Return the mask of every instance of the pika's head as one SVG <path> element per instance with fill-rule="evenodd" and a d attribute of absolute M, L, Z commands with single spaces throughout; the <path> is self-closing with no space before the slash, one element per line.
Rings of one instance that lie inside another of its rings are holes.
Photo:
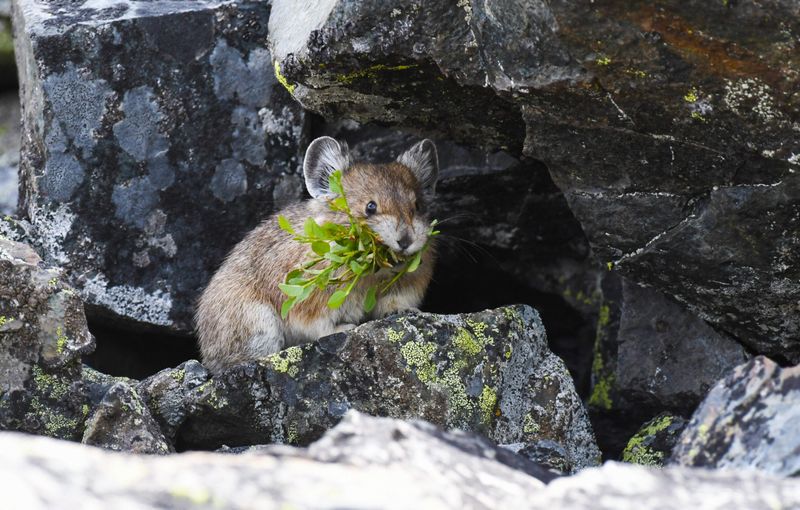
<path fill-rule="evenodd" d="M 438 158 L 435 144 L 427 139 L 420 141 L 398 157 L 396 161 L 384 164 L 352 163 L 346 144 L 329 137 L 319 137 L 310 144 L 304 160 L 304 174 L 307 189 L 313 198 L 327 199 L 334 197 L 328 187 L 328 176 L 336 170 L 342 170 L 342 183 L 352 214 L 363 219 L 381 238 L 384 244 L 396 253 L 406 256 L 416 253 L 426 244 L 430 223 L 427 212 L 435 192 L 435 186 L 438 175 Z"/>

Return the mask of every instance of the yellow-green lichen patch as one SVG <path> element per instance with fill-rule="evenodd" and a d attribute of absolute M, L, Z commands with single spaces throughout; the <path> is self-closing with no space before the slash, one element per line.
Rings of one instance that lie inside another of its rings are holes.
<path fill-rule="evenodd" d="M 276 60 L 274 63 L 274 73 L 276 78 L 281 85 L 291 94 L 293 94 L 296 87 L 296 84 L 290 84 L 286 78 L 281 72 L 280 63 Z"/>
<path fill-rule="evenodd" d="M 623 452 L 622 459 L 624 462 L 652 466 L 662 466 L 665 454 L 661 451 L 656 450 L 645 444 L 645 440 L 668 428 L 673 423 L 673 418 L 668 415 L 664 415 L 648 423 L 630 439 L 626 447 Z"/>
<path fill-rule="evenodd" d="M 33 368 L 34 382 L 41 393 L 55 400 L 61 400 L 67 396 L 69 392 L 69 384 L 52 375 L 45 373 L 38 365 L 34 365 Z"/>
<path fill-rule="evenodd" d="M 540 430 L 540 426 L 536 421 L 531 414 L 526 414 L 523 421 L 523 432 L 526 434 L 537 434 Z"/>
<path fill-rule="evenodd" d="M 173 379 L 176 383 L 181 384 L 184 382 L 185 378 L 185 369 L 182 369 L 178 370 L 171 370 L 169 374 L 170 378 Z"/>
<path fill-rule="evenodd" d="M 606 263 L 606 266 L 608 271 L 612 271 L 614 267 L 614 263 L 610 261 Z"/>
<path fill-rule="evenodd" d="M 493 420 L 496 415 L 498 396 L 495 390 L 485 384 L 479 398 L 479 405 L 481 412 L 482 423 L 488 428 L 490 428 Z"/>
<path fill-rule="evenodd" d="M 295 445 L 299 444 L 299 436 L 296 424 L 292 423 L 287 426 L 286 432 L 286 439 L 288 444 Z"/>
<path fill-rule="evenodd" d="M 690 113 L 691 118 L 702 122 L 706 122 L 707 121 L 706 119 L 703 115 L 698 112 L 695 111 Z"/>
<path fill-rule="evenodd" d="M 291 377 L 295 377 L 299 372 L 299 363 L 302 359 L 303 350 L 299 346 L 294 346 L 289 348 L 268 357 L 268 359 L 275 371 L 280 373 L 284 373 Z"/>
<path fill-rule="evenodd" d="M 613 402 L 611 398 L 611 394 L 616 376 L 612 373 L 604 376 L 595 383 L 589 401 L 589 405 L 595 407 L 607 410 L 610 410 L 613 406 Z"/>
<path fill-rule="evenodd" d="M 494 338 L 486 336 L 485 332 L 488 327 L 486 323 L 470 320 L 472 319 L 467 319 L 466 322 L 469 327 L 472 331 L 474 336 L 484 349 L 487 345 L 494 345 Z"/>
<path fill-rule="evenodd" d="M 387 331 L 387 335 L 388 339 L 391 343 L 395 343 L 399 342 L 403 339 L 404 335 L 401 331 L 399 331 L 389 328 Z"/>
<path fill-rule="evenodd" d="M 483 351 L 485 346 L 474 336 L 469 331 L 464 328 L 459 328 L 453 340 L 454 345 L 463 352 L 469 355 L 476 355 Z"/>
<path fill-rule="evenodd" d="M 88 404 L 83 404 L 81 410 L 82 414 L 84 418 L 87 417 L 90 411 L 90 408 Z"/>
<path fill-rule="evenodd" d="M 513 352 L 513 346 L 509 344 L 507 348 L 504 353 L 504 357 L 506 360 L 510 360 L 512 356 Z"/>
<path fill-rule="evenodd" d="M 699 97 L 696 89 L 690 89 L 684 96 L 684 100 L 689 103 L 693 103 L 698 101 Z"/>
<path fill-rule="evenodd" d="M 229 404 L 228 401 L 224 397 L 220 397 L 213 383 L 213 380 L 209 380 L 196 388 L 195 390 L 199 395 L 205 394 L 205 400 L 212 409 L 219 409 Z"/>
<path fill-rule="evenodd" d="M 610 65 L 612 61 L 609 57 L 605 55 L 600 55 L 602 56 L 597 57 L 595 61 L 597 65 L 604 66 L 606 66 Z"/>
<path fill-rule="evenodd" d="M 339 75 L 335 79 L 340 83 L 345 84 L 349 84 L 357 79 L 366 78 L 372 79 L 377 78 L 378 72 L 384 72 L 403 71 L 418 67 L 417 64 L 388 66 L 383 64 L 377 64 L 364 69 L 358 70 L 353 72 Z"/>
<path fill-rule="evenodd" d="M 59 326 L 56 331 L 56 351 L 58 354 L 62 354 L 66 346 L 68 338 L 64 333 L 63 327 Z"/>
<path fill-rule="evenodd" d="M 400 351 L 407 365 L 407 369 L 416 373 L 421 382 L 425 383 L 429 383 L 436 379 L 436 367 L 431 360 L 432 355 L 436 352 L 437 348 L 436 344 L 432 342 L 425 342 L 411 341 L 401 346 Z"/>

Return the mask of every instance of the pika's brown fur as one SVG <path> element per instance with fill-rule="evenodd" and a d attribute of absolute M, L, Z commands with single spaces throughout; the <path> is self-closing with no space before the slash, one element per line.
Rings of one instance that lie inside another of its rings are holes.
<path fill-rule="evenodd" d="M 279 228 L 276 214 L 268 218 L 246 236 L 230 253 L 201 296 L 196 313 L 196 325 L 203 362 L 212 372 L 217 373 L 232 365 L 268 355 L 285 348 L 353 327 L 364 320 L 419 306 L 432 276 L 435 254 L 433 245 L 424 252 L 418 270 L 405 275 L 384 295 L 379 294 L 376 306 L 368 316 L 362 308 L 366 291 L 373 285 L 386 279 L 391 273 L 386 269 L 362 279 L 339 309 L 329 309 L 326 302 L 333 290 L 316 291 L 307 300 L 296 305 L 284 321 L 280 316 L 280 307 L 286 297 L 278 287 L 289 271 L 309 258 L 308 246 L 293 241 L 290 235 Z M 352 164 L 345 146 L 327 136 L 313 141 L 307 152 L 304 167 L 307 187 L 313 198 L 290 206 L 279 212 L 300 232 L 307 217 L 312 217 L 320 224 L 327 222 L 348 223 L 345 215 L 331 211 L 327 202 L 334 197 L 327 191 L 327 176 L 334 170 L 343 170 L 342 183 L 352 213 L 366 221 L 390 249 L 407 256 L 419 251 L 428 240 L 427 235 L 430 222 L 426 214 L 427 205 L 432 196 L 438 171 L 436 152 L 432 142 L 424 140 L 407 151 L 395 162 L 381 165 L 360 163 Z M 370 201 L 378 206 L 372 215 L 366 211 Z"/>

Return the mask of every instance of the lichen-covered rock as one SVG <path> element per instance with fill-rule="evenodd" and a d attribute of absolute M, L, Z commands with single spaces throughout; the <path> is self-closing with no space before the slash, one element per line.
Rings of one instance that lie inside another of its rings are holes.
<path fill-rule="evenodd" d="M 194 360 L 189 360 L 176 368 L 163 370 L 152 376 L 140 382 L 137 386 L 139 392 L 144 398 L 153 416 L 159 424 L 164 434 L 170 441 L 174 441 L 177 428 L 183 423 L 193 404 L 192 397 L 196 388 L 207 382 L 210 376 L 207 370 L 198 362 Z"/>
<path fill-rule="evenodd" d="M 596 256 L 636 282 L 646 284 L 689 305 L 700 316 L 757 351 L 800 361 L 800 172 L 800 145 L 795 120 L 800 110 L 796 92 L 800 79 L 800 63 L 795 46 L 800 32 L 800 15 L 796 2 L 664 2 L 660 3 L 620 1 L 589 2 L 496 0 L 491 2 L 416 1 L 330 0 L 299 17 L 292 0 L 275 0 L 269 26 L 277 77 L 303 106 L 325 115 L 402 126 L 485 147 L 503 147 L 544 161 L 590 240 Z"/>
<path fill-rule="evenodd" d="M 787 476 L 800 475 L 800 372 L 800 366 L 782 368 L 767 358 L 757 357 L 747 363 L 738 367 L 717 384 L 694 414 L 673 452 L 670 463 L 691 466 L 728 469 L 737 468 L 755 468 L 771 473 Z"/>
<path fill-rule="evenodd" d="M 94 339 L 88 331 L 81 301 L 73 289 L 64 284 L 64 275 L 61 270 L 43 267 L 37 254 L 27 245 L 0 238 L 0 428 L 47 435 L 64 439 L 79 439 L 84 421 L 89 410 L 87 390 L 81 378 L 80 356 L 94 349 Z"/>
<path fill-rule="evenodd" d="M 639 431 L 630 439 L 622 455 L 622 460 L 629 463 L 653 466 L 662 466 L 669 457 L 688 421 L 683 417 L 667 413 L 662 413 L 643 425 Z"/>
<path fill-rule="evenodd" d="M 111 386 L 101 401 L 93 409 L 86 422 L 82 443 L 107 449 L 134 453 L 165 454 L 173 450 L 135 388 L 128 384 L 120 382 Z"/>
<path fill-rule="evenodd" d="M 306 115 L 275 78 L 266 42 L 269 2 L 188 1 L 180 2 L 99 1 L 53 2 L 22 0 L 14 4 L 14 22 L 23 109 L 23 144 L 21 156 L 21 212 L 34 224 L 37 247 L 47 261 L 64 267 L 94 316 L 128 319 L 132 323 L 190 331 L 195 299 L 231 246 L 273 208 L 302 194 L 299 153 Z"/>
<path fill-rule="evenodd" d="M 265 359 L 235 367 L 188 392 L 183 387 L 147 395 L 151 408 L 159 402 L 176 402 L 187 415 L 177 430 L 176 441 L 187 448 L 215 449 L 224 444 L 231 446 L 270 443 L 309 444 L 338 422 L 349 408 L 373 415 L 428 420 L 447 429 L 459 428 L 480 433 L 499 444 L 521 443 L 532 444 L 545 440 L 562 444 L 570 465 L 579 468 L 598 463 L 599 454 L 588 419 L 563 362 L 548 350 L 545 332 L 536 311 L 523 305 L 476 313 L 452 316 L 417 313 L 398 315 L 365 324 L 348 333 L 330 336 L 304 346 L 293 347 Z M 154 416 L 171 414 L 167 411 L 153 409 Z"/>
<path fill-rule="evenodd" d="M 589 401 L 591 406 L 604 411 L 617 410 L 642 416 L 663 410 L 689 415 L 718 381 L 731 370 L 747 360 L 748 355 L 741 345 L 727 336 L 716 331 L 705 322 L 679 304 L 655 290 L 642 287 L 626 279 L 621 279 L 612 273 L 605 277 L 602 284 L 603 302 L 598 323 L 593 370 L 593 388 Z"/>
<path fill-rule="evenodd" d="M 351 416 L 308 449 L 273 446 L 238 455 L 198 452 L 166 456 L 143 456 L 111 452 L 49 439 L 0 432 L 0 448 L 4 460 L 0 465 L 5 498 L 28 510 L 59 508 L 250 508 L 306 508 L 335 509 L 346 508 L 519 509 L 620 510 L 650 508 L 669 510 L 704 508 L 739 510 L 765 510 L 800 507 L 800 481 L 750 472 L 720 472 L 676 467 L 657 469 L 611 462 L 600 468 L 589 468 L 574 476 L 557 478 L 546 485 L 529 474 L 518 462 L 510 465 L 500 452 L 498 462 L 491 457 L 495 450 L 470 434 L 445 434 L 426 424 L 397 422 L 393 420 Z"/>

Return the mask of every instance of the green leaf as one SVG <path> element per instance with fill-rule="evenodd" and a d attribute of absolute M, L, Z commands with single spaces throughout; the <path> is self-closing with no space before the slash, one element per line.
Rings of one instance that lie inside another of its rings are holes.
<path fill-rule="evenodd" d="M 324 231 L 316 222 L 313 218 L 307 218 L 304 224 L 304 232 L 307 237 L 317 239 L 324 239 L 325 235 Z"/>
<path fill-rule="evenodd" d="M 331 252 L 328 252 L 323 256 L 327 259 L 333 262 L 340 264 L 344 263 L 345 259 Z"/>
<path fill-rule="evenodd" d="M 351 260 L 349 264 L 350 269 L 357 275 L 361 275 L 364 271 L 367 268 L 365 267 L 354 260 Z"/>
<path fill-rule="evenodd" d="M 332 294 L 327 303 L 327 307 L 335 309 L 340 307 L 343 303 L 348 294 L 349 293 L 343 290 L 338 290 Z"/>
<path fill-rule="evenodd" d="M 295 285 L 285 284 L 282 283 L 278 285 L 281 291 L 288 296 L 293 297 L 299 296 L 303 291 L 303 287 L 299 285 Z"/>
<path fill-rule="evenodd" d="M 292 297 L 283 302 L 282 306 L 281 307 L 281 315 L 282 319 L 286 319 L 290 310 L 294 306 L 296 298 Z"/>
<path fill-rule="evenodd" d="M 289 233 L 290 234 L 295 235 L 295 232 L 292 226 L 286 217 L 282 215 L 278 215 L 278 223 L 281 229 Z"/>
<path fill-rule="evenodd" d="M 306 287 L 305 287 L 302 293 L 297 297 L 297 301 L 300 302 L 305 301 L 312 293 L 315 289 L 315 286 L 311 285 L 310 285 Z"/>
<path fill-rule="evenodd" d="M 340 196 L 344 195 L 341 183 L 341 171 L 335 171 L 328 177 L 329 187 L 330 191 Z"/>
<path fill-rule="evenodd" d="M 330 251 L 330 246 L 327 242 L 323 241 L 317 241 L 312 243 L 312 250 L 317 254 L 321 256 Z"/>
<path fill-rule="evenodd" d="M 413 272 L 419 267 L 421 260 L 423 250 L 419 250 L 413 257 L 408 264 L 406 272 L 410 273 Z"/>
<path fill-rule="evenodd" d="M 377 295 L 377 286 L 373 286 L 369 288 L 369 289 L 365 297 L 364 304 L 364 311 L 367 313 L 371 312 L 374 308 L 377 302 L 376 293 Z"/>

